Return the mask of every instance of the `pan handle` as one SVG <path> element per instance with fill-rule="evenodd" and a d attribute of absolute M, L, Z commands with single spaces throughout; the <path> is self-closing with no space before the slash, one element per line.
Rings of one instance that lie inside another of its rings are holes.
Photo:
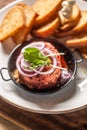
<path fill-rule="evenodd" d="M 74 53 L 76 58 L 76 62 L 79 63 L 81 63 L 83 60 L 83 56 L 82 56 L 80 51 L 78 49 L 74 49 L 73 53 Z M 77 58 L 77 54 L 78 56 L 80 58 Z M 75 52 L 76 52 L 77 53 L 75 53 Z"/>
<path fill-rule="evenodd" d="M 4 70 L 8 70 L 8 69 L 4 67 L 0 69 L 0 73 L 3 80 L 6 81 L 10 81 L 12 79 L 10 78 L 8 79 L 4 78 L 3 71 Z"/>

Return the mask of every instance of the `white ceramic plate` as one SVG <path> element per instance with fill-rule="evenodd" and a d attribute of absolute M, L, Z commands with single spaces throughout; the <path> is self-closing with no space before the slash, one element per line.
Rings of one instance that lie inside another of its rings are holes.
<path fill-rule="evenodd" d="M 1 98 L 2 98 L 9 103 L 14 105 L 22 109 L 29 111 L 40 113 L 54 114 L 65 113 L 77 110 L 87 106 L 87 61 L 85 60 L 80 64 L 79 63 L 78 67 L 76 75 L 76 79 L 72 86 L 64 88 L 64 89 L 54 94 L 46 95 L 43 96 L 39 95 L 35 95 L 28 92 L 17 87 L 12 81 L 6 82 L 2 80 L 1 75 L 0 78 L 0 94 Z M 7 11 L 17 3 L 20 1 L 22 1 L 27 4 L 32 5 L 32 4 L 35 0 L 30 1 L 28 0 L 18 0 L 8 5 L 2 9 L 1 8 L 0 15 L 0 22 L 1 22 Z M 9 55 L 5 52 L 3 47 L 0 43 L 0 68 L 5 67 L 7 67 L 7 63 Z M 83 3 L 81 0 L 77 0 L 79 1 L 77 2 L 80 7 L 81 8 L 85 10 L 87 9 L 87 3 L 83 1 Z M 8 75 L 7 72 L 4 72 L 4 75 L 7 79 Z M 10 47 L 10 42 L 9 45 Z"/>

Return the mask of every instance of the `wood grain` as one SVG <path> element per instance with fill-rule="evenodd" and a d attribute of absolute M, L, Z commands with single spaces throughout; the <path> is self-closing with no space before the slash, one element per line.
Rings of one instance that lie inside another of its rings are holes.
<path fill-rule="evenodd" d="M 15 125 L 11 122 L 1 117 L 0 118 L 0 130 L 24 130 L 19 127 Z"/>
<path fill-rule="evenodd" d="M 7 119 L 10 119 L 14 124 L 16 121 L 16 125 L 19 124 L 24 127 L 22 127 L 22 128 L 26 128 L 23 126 L 25 126 L 29 129 L 34 130 L 61 130 L 65 129 L 63 130 L 86 130 L 87 128 L 87 108 L 74 112 L 66 114 L 59 114 L 61 115 L 55 114 L 51 115 L 45 114 L 47 115 L 43 114 L 40 114 L 28 112 L 21 109 L 19 109 L 7 103 L 3 100 L 1 98 L 0 102 L 0 106 L 1 114 L 7 116 L 5 117 L 10 117 Z"/>
<path fill-rule="evenodd" d="M 28 112 L 21 109 L 19 109 L 13 106 L 6 102 L 2 99 L 0 99 L 0 106 L 1 116 L 10 121 L 19 126 L 25 130 L 87 130 L 87 108 L 74 112 L 66 114 L 59 114 L 61 115 L 56 114 L 50 115 L 40 114 Z M 15 0 L 0 0 L 0 8 L 4 7 L 4 6 L 13 1 Z"/>

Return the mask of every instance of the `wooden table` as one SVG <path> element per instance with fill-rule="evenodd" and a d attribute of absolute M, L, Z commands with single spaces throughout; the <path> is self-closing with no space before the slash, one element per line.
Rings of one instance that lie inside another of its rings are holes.
<path fill-rule="evenodd" d="M 48 115 L 34 113 L 28 112 L 17 108 L 11 105 L 2 99 L 0 99 L 0 108 L 1 114 L 0 112 L 1 117 L 2 117 L 22 128 L 25 130 L 71 130 L 69 129 L 76 130 L 87 130 L 87 108 L 74 112 L 66 114 L 62 114 L 58 115 L 56 114 L 50 115 L 46 114 Z M 15 0 L 0 0 L 0 9 L 11 2 Z"/>

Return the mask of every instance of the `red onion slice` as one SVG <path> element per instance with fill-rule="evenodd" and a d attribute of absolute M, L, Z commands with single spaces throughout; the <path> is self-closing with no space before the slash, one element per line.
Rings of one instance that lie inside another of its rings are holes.
<path fill-rule="evenodd" d="M 30 77 L 37 76 L 35 75 L 42 74 L 50 74 L 54 72 L 55 68 L 51 67 L 53 68 L 51 68 L 47 71 L 43 71 L 44 67 L 45 66 L 37 67 L 39 68 L 32 70 L 26 68 L 29 67 L 29 63 L 28 62 L 24 60 L 24 58 L 22 54 L 21 53 L 17 59 L 16 64 L 16 66 L 17 68 L 20 73 L 25 76 Z M 42 54 L 46 55 L 50 55 L 51 61 L 52 59 L 52 64 L 55 66 L 57 66 L 58 63 L 57 58 L 54 54 L 53 56 L 53 52 L 47 48 L 43 46 L 45 46 L 45 43 L 43 42 L 32 42 L 32 43 L 26 46 L 22 49 L 22 51 L 23 53 L 25 49 L 30 47 L 34 47 L 40 49 Z"/>
<path fill-rule="evenodd" d="M 42 51 L 46 56 L 47 55 L 51 55 L 53 56 L 50 56 L 52 60 L 53 64 L 53 65 L 57 66 L 58 62 L 55 55 L 54 56 L 52 51 L 47 48 L 44 48 Z M 47 54 L 44 53 L 49 53 Z"/>
<path fill-rule="evenodd" d="M 25 58 L 22 58 L 21 61 L 21 66 L 22 70 L 24 70 L 26 72 L 32 72 L 34 71 L 30 69 L 26 69 L 30 67 L 28 66 L 30 66 L 28 62 L 23 59 Z"/>
<path fill-rule="evenodd" d="M 23 55 L 21 55 L 17 58 L 16 62 L 16 66 L 19 72 L 20 73 L 25 76 L 30 77 L 32 77 L 37 75 L 39 74 L 35 72 L 33 73 L 28 73 L 30 72 L 26 73 L 24 73 L 26 72 L 21 69 L 21 60 L 23 59 Z"/>
<path fill-rule="evenodd" d="M 34 70 L 36 73 L 41 74 L 50 74 L 54 72 L 55 68 L 51 68 L 50 70 L 44 72 L 40 71 L 42 72 L 35 70 Z M 43 54 L 46 55 L 50 54 L 50 55 L 54 53 L 50 50 L 46 48 L 45 47 L 42 51 Z M 57 62 L 58 64 L 56 57 L 57 56 L 50 56 L 52 60 L 53 65 L 57 66 Z M 46 53 L 48 54 L 45 54 Z"/>
<path fill-rule="evenodd" d="M 24 47 L 21 51 L 23 54 L 26 48 L 34 47 L 40 50 L 42 50 L 44 48 L 45 44 L 44 42 L 32 42 L 32 43 Z"/>
<path fill-rule="evenodd" d="M 20 73 L 25 76 L 30 77 L 32 77 L 37 75 L 39 74 L 34 71 L 36 70 L 28 70 L 23 67 L 23 65 L 27 65 L 26 66 L 29 64 L 23 63 L 24 57 L 23 59 L 23 55 L 19 55 L 19 56 L 16 61 L 16 66 L 19 72 Z M 42 67 L 38 67 L 37 70 L 38 72 L 39 70 L 39 72 L 43 70 L 44 66 L 40 66 Z"/>
<path fill-rule="evenodd" d="M 24 68 L 27 67 L 29 67 L 30 66 L 28 62 L 23 59 L 25 58 L 21 59 L 21 67 L 23 71 L 28 72 L 34 72 L 34 70 Z M 45 66 L 40 66 L 42 67 L 37 67 L 36 71 L 37 70 L 42 71 L 44 67 Z"/>

